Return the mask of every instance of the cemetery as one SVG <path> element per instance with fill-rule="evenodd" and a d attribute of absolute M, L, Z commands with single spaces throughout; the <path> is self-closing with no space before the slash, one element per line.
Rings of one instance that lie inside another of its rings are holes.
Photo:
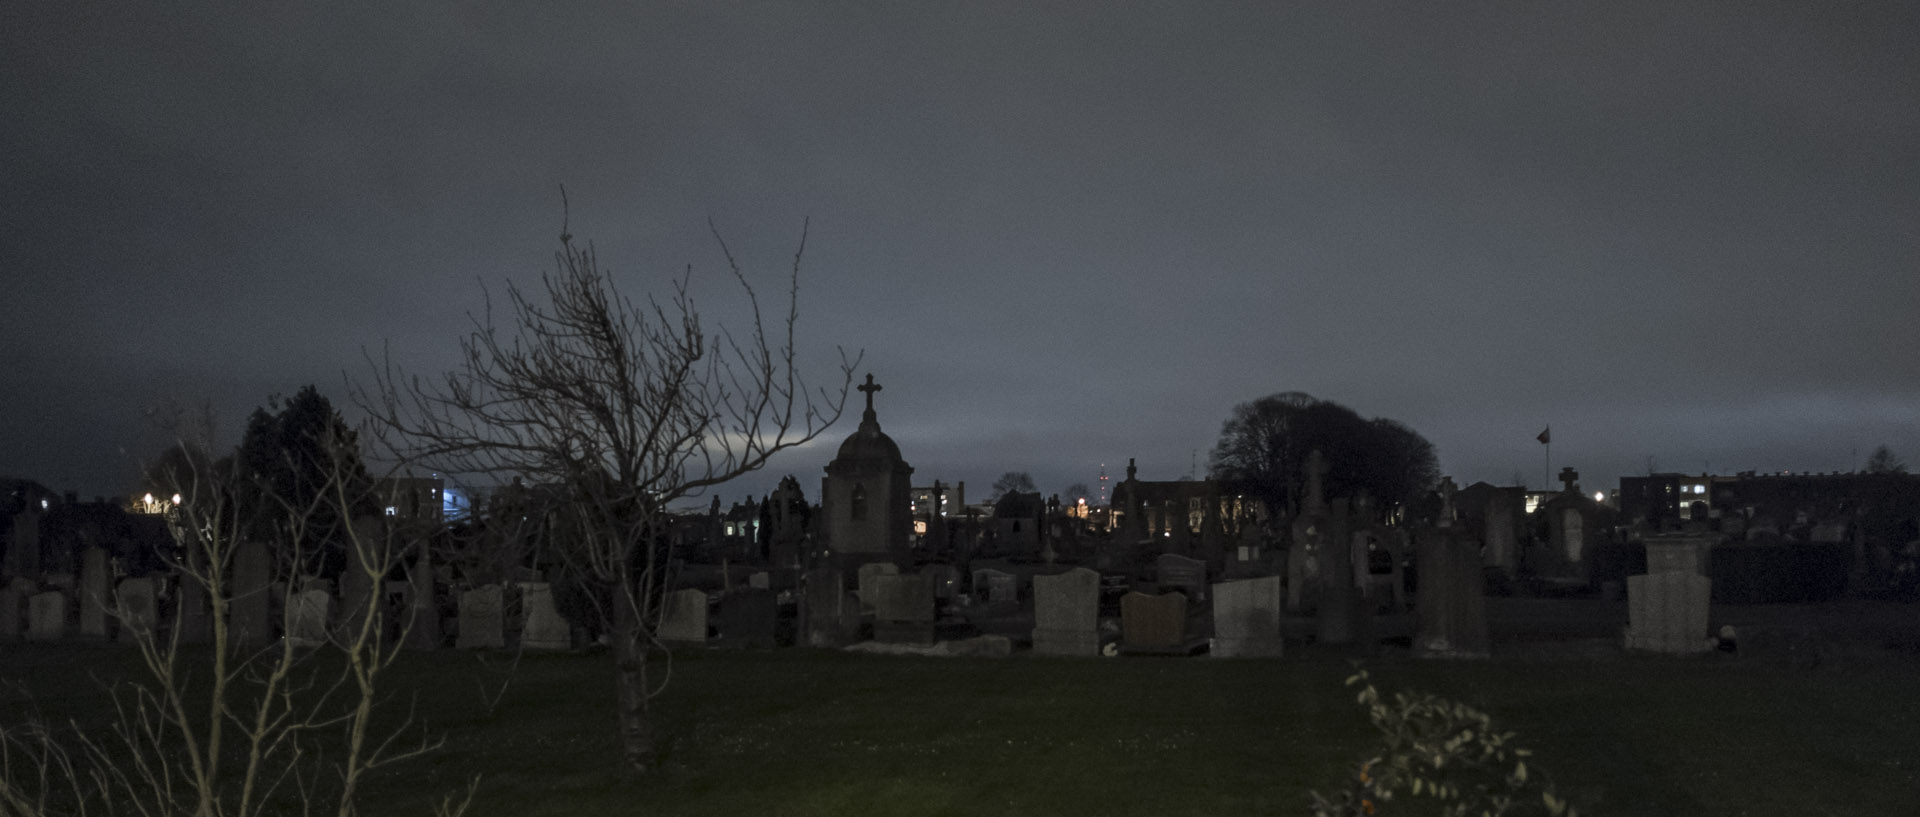
<path fill-rule="evenodd" d="M 617 751 L 605 712 L 603 627 L 569 566 L 519 549 L 427 548 L 409 518 L 356 517 L 352 542 L 396 547 L 377 580 L 351 568 L 318 576 L 258 541 L 238 542 L 230 558 L 224 631 L 236 648 L 320 655 L 364 632 L 405 649 L 391 694 L 420 702 L 419 720 L 444 735 L 443 749 L 369 778 L 367 814 L 421 813 L 428 797 L 481 775 L 474 814 L 719 813 L 1293 813 L 1311 792 L 1339 786 L 1368 750 L 1366 721 L 1340 680 L 1361 665 L 1388 687 L 1443 694 L 1493 714 L 1535 747 L 1559 790 L 1586 813 L 1697 814 L 1828 813 L 1841 802 L 1878 814 L 1920 796 L 1920 766 L 1910 748 L 1920 715 L 1908 702 L 1920 670 L 1920 621 L 1910 601 L 1872 593 L 1892 550 L 1863 524 L 1805 522 L 1820 542 L 1754 537 L 1744 514 L 1625 520 L 1578 488 L 1574 471 L 1529 514 L 1513 490 L 1441 480 L 1423 503 L 1389 513 L 1368 494 L 1329 495 L 1343 465 L 1313 451 L 1300 469 L 1301 499 L 1291 516 L 1210 482 L 1142 482 L 1132 464 L 1098 520 L 1032 494 L 997 504 L 1007 516 L 946 515 L 942 485 L 909 491 L 912 469 L 878 422 L 869 375 L 863 420 L 827 467 L 817 507 L 790 476 L 774 497 L 674 518 L 650 636 L 673 680 L 661 691 L 662 777 L 635 784 L 597 760 Z M 84 720 L 90 677 L 134 675 L 138 639 L 207 645 L 212 633 L 206 588 L 146 557 L 129 537 L 81 527 L 65 538 L 36 537 L 41 515 L 28 506 L 12 513 L 0 600 L 0 656 L 37 708 Z M 1846 557 L 1809 586 L 1801 568 Z M 7 699 L 15 723 L 28 698 Z"/>

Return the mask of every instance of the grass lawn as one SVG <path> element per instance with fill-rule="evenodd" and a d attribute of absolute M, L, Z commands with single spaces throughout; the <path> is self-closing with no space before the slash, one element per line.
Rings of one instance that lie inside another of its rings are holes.
<path fill-rule="evenodd" d="M 1351 667 L 1338 653 L 1292 648 L 1286 659 L 945 659 L 868 656 L 798 650 L 767 653 L 683 652 L 658 711 L 669 742 L 665 770 L 639 782 L 623 776 L 611 720 L 612 670 L 606 655 L 528 655 L 509 676 L 506 657 L 447 652 L 413 656 L 390 687 L 401 696 L 417 694 L 420 716 L 448 739 L 446 747 L 425 759 L 381 771 L 364 803 L 371 815 L 426 814 L 431 800 L 480 774 L 477 815 L 1041 815 L 1300 814 L 1308 789 L 1335 787 L 1370 750 L 1374 734 L 1342 681 Z M 1383 690 L 1430 689 L 1481 707 L 1520 736 L 1584 813 L 1664 815 L 1920 814 L 1920 660 L 1893 658 L 1811 670 L 1759 668 L 1714 655 L 1699 659 L 1640 658 L 1434 662 L 1384 656 L 1367 661 Z M 84 713 L 100 693 L 88 679 L 132 673 L 131 656 L 109 648 L 8 646 L 0 676 L 25 682 L 48 714 Z"/>

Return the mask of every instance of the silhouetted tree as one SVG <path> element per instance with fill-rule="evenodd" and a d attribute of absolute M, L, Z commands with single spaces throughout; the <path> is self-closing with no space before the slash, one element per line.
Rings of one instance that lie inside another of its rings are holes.
<path fill-rule="evenodd" d="M 1061 502 L 1068 505 L 1077 504 L 1078 500 L 1083 499 L 1093 500 L 1095 498 L 1090 488 L 1084 482 L 1076 482 L 1065 489 L 1061 494 Z"/>
<path fill-rule="evenodd" d="M 1303 465 L 1311 451 L 1320 450 L 1331 467 L 1325 484 L 1329 496 L 1352 495 L 1365 490 L 1387 512 L 1431 487 L 1438 477 L 1438 467 L 1432 444 L 1403 424 L 1383 418 L 1368 421 L 1345 406 L 1297 392 L 1278 393 L 1236 406 L 1224 425 L 1210 459 L 1211 475 L 1266 501 L 1271 508 L 1291 514 L 1297 512 L 1304 497 Z"/>
<path fill-rule="evenodd" d="M 509 284 L 507 321 L 475 316 L 458 368 L 435 380 L 406 379 L 389 364 L 376 367 L 373 385 L 356 391 L 384 442 L 448 473 L 486 475 L 499 482 L 519 476 L 552 498 L 549 525 L 567 531 L 547 544 L 575 572 L 604 590 L 601 620 L 611 638 L 617 678 L 617 719 L 625 761 L 635 772 L 647 772 L 658 760 L 650 702 L 662 691 L 649 674 L 650 659 L 665 650 L 656 634 L 666 592 L 668 505 L 761 467 L 777 452 L 812 441 L 841 415 L 856 363 L 843 356 L 836 388 L 810 390 L 795 365 L 796 296 L 804 230 L 789 280 L 783 334 L 768 336 L 754 291 L 717 232 L 713 233 L 751 318 L 744 334 L 706 327 L 688 291 L 692 268 L 674 283 L 670 299 L 637 304 L 620 294 L 598 263 L 592 245 L 578 245 L 563 231 L 554 269 L 531 294 Z"/>
<path fill-rule="evenodd" d="M 306 385 L 289 400 L 275 396 L 252 413 L 233 461 L 233 487 L 240 492 L 238 507 L 247 509 L 252 517 L 245 521 L 247 535 L 265 542 L 279 542 L 290 517 L 286 508 L 301 508 L 308 547 L 306 569 L 333 576 L 343 567 L 346 528 L 353 517 L 380 513 L 372 482 L 362 461 L 357 436 L 331 404 L 313 385 Z"/>
<path fill-rule="evenodd" d="M 1003 474 L 992 484 L 990 498 L 995 500 L 1010 492 L 1030 493 L 1038 490 L 1036 484 L 1027 472 L 1010 471 Z"/>
<path fill-rule="evenodd" d="M 1871 454 L 1865 466 L 1865 472 L 1872 474 L 1907 474 L 1907 465 L 1899 458 L 1885 445 L 1879 445 Z"/>

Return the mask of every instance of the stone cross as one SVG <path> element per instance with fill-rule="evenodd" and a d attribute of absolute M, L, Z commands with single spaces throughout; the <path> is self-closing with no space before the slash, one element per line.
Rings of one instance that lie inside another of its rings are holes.
<path fill-rule="evenodd" d="M 866 397 L 866 412 L 870 414 L 874 411 L 873 402 L 873 396 L 875 392 L 882 390 L 883 387 L 875 383 L 873 376 L 868 372 L 864 385 L 856 386 L 857 390 L 863 392 Z"/>
<path fill-rule="evenodd" d="M 1559 478 L 1564 484 L 1564 492 L 1569 493 L 1573 493 L 1577 490 L 1576 485 L 1579 475 L 1575 469 L 1569 466 L 1564 468 L 1560 473 Z"/>

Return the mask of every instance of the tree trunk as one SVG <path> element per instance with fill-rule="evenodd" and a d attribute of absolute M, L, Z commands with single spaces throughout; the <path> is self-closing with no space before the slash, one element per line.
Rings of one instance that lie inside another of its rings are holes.
<path fill-rule="evenodd" d="M 612 636 L 616 673 L 618 718 L 622 749 L 627 763 L 635 773 L 647 773 L 656 765 L 656 749 L 649 704 L 650 694 L 647 664 L 650 650 L 650 642 L 631 587 L 616 590 L 614 602 L 616 613 Z"/>

